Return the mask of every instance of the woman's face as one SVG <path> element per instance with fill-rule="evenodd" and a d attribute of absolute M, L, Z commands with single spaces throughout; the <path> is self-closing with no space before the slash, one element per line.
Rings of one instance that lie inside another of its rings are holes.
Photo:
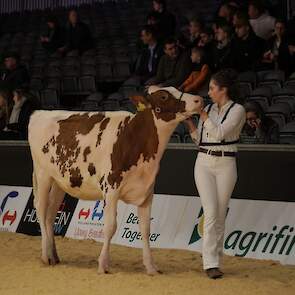
<path fill-rule="evenodd" d="M 13 99 L 14 103 L 17 103 L 20 99 L 20 97 L 18 93 L 17 92 L 13 92 Z"/>
<path fill-rule="evenodd" d="M 226 88 L 222 87 L 218 87 L 220 86 L 212 79 L 210 82 L 209 86 L 209 90 L 208 94 L 210 97 L 213 103 L 218 103 L 227 98 L 227 92 Z"/>
<path fill-rule="evenodd" d="M 216 32 L 216 40 L 220 42 L 225 41 L 228 37 L 227 33 L 221 28 L 218 28 Z"/>
<path fill-rule="evenodd" d="M 285 32 L 285 27 L 284 23 L 278 22 L 277 22 L 275 26 L 275 34 L 278 36 L 283 36 Z"/>

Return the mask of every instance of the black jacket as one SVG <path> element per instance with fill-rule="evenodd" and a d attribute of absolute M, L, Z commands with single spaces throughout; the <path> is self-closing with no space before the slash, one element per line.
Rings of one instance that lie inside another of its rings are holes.
<path fill-rule="evenodd" d="M 59 48 L 63 47 L 65 44 L 65 32 L 63 28 L 59 26 L 57 26 L 53 29 L 47 28 L 47 31 L 41 36 L 49 38 L 49 42 L 43 42 L 42 44 L 45 49 L 52 53 L 56 51 Z"/>
<path fill-rule="evenodd" d="M 151 53 L 148 47 L 145 47 L 142 51 L 138 60 L 135 71 L 135 74 L 140 77 L 141 81 L 143 82 L 153 77 L 157 74 L 158 65 L 161 58 L 163 54 L 163 50 L 161 45 L 157 44 L 155 48 L 153 53 L 152 66 L 152 71 L 150 72 L 148 67 L 151 54 Z"/>
<path fill-rule="evenodd" d="M 68 24 L 66 28 L 66 46 L 67 50 L 79 50 L 80 54 L 87 50 L 92 48 L 94 44 L 93 43 L 93 39 L 90 31 L 87 25 L 81 22 L 78 22 L 75 27 L 70 24 Z"/>
<path fill-rule="evenodd" d="M 216 42 L 214 45 L 211 52 L 212 56 L 212 60 L 213 62 L 211 66 L 214 71 L 218 71 L 224 68 L 228 68 L 232 66 L 232 44 L 230 41 L 226 46 L 222 48 L 218 48 L 218 44 Z"/>
<path fill-rule="evenodd" d="M 172 59 L 168 56 L 166 54 L 162 56 L 158 68 L 157 74 L 154 83 L 158 84 L 161 83 L 165 87 L 172 86 L 177 88 L 181 85 L 190 74 L 192 70 L 192 62 L 190 56 L 189 51 L 180 52 L 176 59 Z"/>
<path fill-rule="evenodd" d="M 25 66 L 19 65 L 17 68 L 11 71 L 9 70 L 5 70 L 2 72 L 0 77 L 1 79 L 0 87 L 12 90 L 19 88 L 24 88 L 28 87 L 30 81 L 30 77 L 27 69 Z"/>
<path fill-rule="evenodd" d="M 19 113 L 18 123 L 8 124 L 7 127 L 9 129 L 16 132 L 17 133 L 20 140 L 26 140 L 28 136 L 28 128 L 30 117 L 34 110 L 36 110 L 36 104 L 29 99 L 27 100 L 26 100 L 21 108 L 20 115 Z"/>
<path fill-rule="evenodd" d="M 256 36 L 254 32 L 251 32 L 246 40 L 243 40 L 239 38 L 234 38 L 232 45 L 233 68 L 240 72 L 254 70 L 259 62 L 260 62 L 265 51 L 265 47 L 266 45 L 264 40 Z"/>
<path fill-rule="evenodd" d="M 159 21 L 158 25 L 159 29 L 159 37 L 162 41 L 166 39 L 167 38 L 172 37 L 175 35 L 176 25 L 176 19 L 174 15 L 165 10 L 161 13 L 158 13 Z"/>

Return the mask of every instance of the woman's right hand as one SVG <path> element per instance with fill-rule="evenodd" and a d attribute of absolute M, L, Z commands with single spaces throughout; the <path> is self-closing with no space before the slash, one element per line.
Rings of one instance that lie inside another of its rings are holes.
<path fill-rule="evenodd" d="M 192 119 L 193 118 L 189 118 L 184 121 L 184 122 L 188 128 L 190 133 L 194 132 L 196 129 L 196 127 Z"/>

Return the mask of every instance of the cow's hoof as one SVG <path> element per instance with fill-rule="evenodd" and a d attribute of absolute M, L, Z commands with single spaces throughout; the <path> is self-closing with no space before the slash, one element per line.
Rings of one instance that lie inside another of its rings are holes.
<path fill-rule="evenodd" d="M 42 261 L 44 265 L 49 266 L 53 266 L 60 263 L 60 261 L 58 257 L 56 258 L 49 258 L 45 257 L 47 258 L 42 257 L 41 260 Z"/>
<path fill-rule="evenodd" d="M 99 268 L 98 270 L 98 274 L 110 274 L 109 270 L 105 269 L 103 269 Z"/>
<path fill-rule="evenodd" d="M 149 269 L 148 271 L 147 269 L 147 274 L 150 276 L 156 276 L 162 274 L 163 274 L 163 272 L 159 270 L 155 269 Z"/>

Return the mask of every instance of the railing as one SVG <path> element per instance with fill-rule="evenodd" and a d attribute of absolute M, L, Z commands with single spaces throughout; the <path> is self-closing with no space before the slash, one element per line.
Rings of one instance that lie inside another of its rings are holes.
<path fill-rule="evenodd" d="M 107 2 L 111 1 L 118 2 L 121 0 L 115 0 L 117 1 L 111 0 L 1 0 L 0 3 L 0 13 L 3 14 L 15 12 L 29 11 L 38 10 L 51 9 L 59 7 L 67 7 L 78 6 L 88 4 L 92 4 L 102 2 Z"/>

